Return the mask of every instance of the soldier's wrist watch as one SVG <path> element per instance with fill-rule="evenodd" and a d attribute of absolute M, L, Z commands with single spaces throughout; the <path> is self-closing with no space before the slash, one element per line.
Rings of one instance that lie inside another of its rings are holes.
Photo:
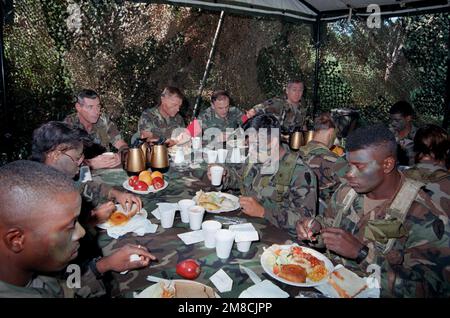
<path fill-rule="evenodd" d="M 359 251 L 355 260 L 358 264 L 362 262 L 368 255 L 369 251 L 369 249 L 368 247 L 364 245 Z"/>
<path fill-rule="evenodd" d="M 96 264 L 101 258 L 102 257 L 97 257 L 93 259 L 92 259 L 90 263 L 89 262 L 89 266 L 91 270 L 94 274 L 97 280 L 103 278 L 103 274 L 100 273 L 97 268 Z"/>

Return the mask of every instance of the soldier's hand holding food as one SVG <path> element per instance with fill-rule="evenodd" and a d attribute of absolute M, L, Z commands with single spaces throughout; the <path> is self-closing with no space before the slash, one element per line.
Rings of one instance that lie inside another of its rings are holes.
<path fill-rule="evenodd" d="M 113 271 L 120 272 L 128 270 L 131 270 L 143 267 L 148 266 L 151 260 L 156 260 L 156 257 L 149 253 L 148 248 L 138 245 L 128 244 L 116 250 L 113 254 L 104 257 L 99 260 L 96 264 L 97 270 L 102 274 L 108 271 Z M 136 254 L 139 256 L 139 260 L 130 259 L 130 255 Z"/>
<path fill-rule="evenodd" d="M 296 222 L 296 230 L 298 238 L 298 239 L 303 240 L 315 241 L 317 240 L 316 235 L 319 234 L 319 233 L 321 229 L 321 225 L 318 221 L 313 218 L 305 218 Z"/>
<path fill-rule="evenodd" d="M 250 216 L 263 218 L 265 214 L 265 208 L 255 199 L 257 198 L 252 197 L 240 196 L 239 201 L 242 211 L 246 214 Z"/>
<path fill-rule="evenodd" d="M 111 189 L 110 195 L 111 199 L 115 199 L 123 208 L 128 214 L 131 218 L 133 216 L 142 209 L 142 202 L 140 198 L 136 195 L 131 193 L 125 192 L 120 191 L 115 189 Z M 134 209 L 132 209 L 132 207 L 134 203 L 138 207 Z"/>
<path fill-rule="evenodd" d="M 94 219 L 96 224 L 97 223 L 103 223 L 107 221 L 110 217 L 112 213 L 116 210 L 114 202 L 110 201 L 107 202 L 102 204 L 98 206 L 94 209 L 92 210 L 91 215 Z"/>
<path fill-rule="evenodd" d="M 342 256 L 350 259 L 354 259 L 357 257 L 360 250 L 364 245 L 354 236 L 348 232 L 342 229 L 338 228 L 333 228 L 329 227 L 331 228 L 326 228 L 321 231 L 322 237 L 326 248 Z"/>

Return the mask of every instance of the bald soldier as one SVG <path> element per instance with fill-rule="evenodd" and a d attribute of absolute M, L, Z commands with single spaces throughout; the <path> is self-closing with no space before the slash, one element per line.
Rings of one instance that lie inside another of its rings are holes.
<path fill-rule="evenodd" d="M 347 138 L 346 153 L 349 169 L 345 176 L 348 184 L 342 184 L 333 196 L 324 218 L 305 219 L 297 224 L 298 239 L 316 241 L 318 246 L 322 245 L 337 256 L 336 261 L 340 262 L 350 269 L 359 272 L 366 272 L 370 268 L 379 268 L 381 275 L 381 297 L 450 297 L 450 265 L 448 259 L 450 252 L 450 229 L 448 216 L 429 202 L 429 195 L 423 188 L 423 183 L 408 178 L 397 169 L 397 146 L 394 134 L 381 124 L 369 127 L 357 129 Z"/>
<path fill-rule="evenodd" d="M 121 271 L 147 266 L 154 257 L 145 248 L 129 245 L 116 251 L 109 256 L 92 260 L 81 278 L 80 288 L 68 288 L 66 282 L 59 280 L 47 273 L 62 271 L 78 255 L 79 241 L 85 233 L 77 220 L 80 212 L 81 198 L 71 179 L 67 176 L 48 166 L 33 161 L 16 161 L 0 167 L 0 245 L 0 297 L 5 298 L 17 297 L 24 298 L 65 297 L 93 297 L 102 295 L 106 292 L 100 277 L 108 270 Z M 130 262 L 130 254 L 139 254 L 140 261 Z"/>

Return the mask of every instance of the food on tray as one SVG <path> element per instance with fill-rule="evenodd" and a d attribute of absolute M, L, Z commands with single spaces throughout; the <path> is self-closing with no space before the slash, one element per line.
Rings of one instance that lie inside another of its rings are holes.
<path fill-rule="evenodd" d="M 306 269 L 299 265 L 289 264 L 285 265 L 281 265 L 279 271 L 277 275 L 282 278 L 291 281 L 301 283 L 305 283 L 306 281 L 307 274 Z"/>
<path fill-rule="evenodd" d="M 151 172 L 147 170 L 143 170 L 139 175 L 139 180 L 145 182 L 148 186 L 152 185 L 152 181 Z"/>
<path fill-rule="evenodd" d="M 128 184 L 132 187 L 134 187 L 137 182 L 139 181 L 139 177 L 137 176 L 133 176 L 128 179 Z"/>
<path fill-rule="evenodd" d="M 344 267 L 341 267 L 333 272 L 328 279 L 328 283 L 333 287 L 341 298 L 351 298 L 355 297 L 368 287 L 365 280 L 356 274 L 349 270 Z"/>
<path fill-rule="evenodd" d="M 147 191 L 149 186 L 148 186 L 146 182 L 142 181 L 137 181 L 135 185 L 133 187 L 134 190 L 139 191 Z"/>
<path fill-rule="evenodd" d="M 163 179 L 164 179 L 164 177 L 162 173 L 158 171 L 154 171 L 151 173 L 151 177 L 154 178 L 159 177 Z"/>
<path fill-rule="evenodd" d="M 270 249 L 272 253 L 270 261 L 273 273 L 281 278 L 298 283 L 305 283 L 307 278 L 308 279 L 313 282 L 317 282 L 323 280 L 329 273 L 324 262 L 313 255 L 302 249 L 302 247 L 294 245 L 289 247 L 288 249 L 278 248 L 277 245 L 273 245 Z"/>
<path fill-rule="evenodd" d="M 211 211 L 222 209 L 232 209 L 236 207 L 236 203 L 232 200 L 224 196 L 217 192 L 204 192 L 201 190 L 196 193 L 197 204 L 205 208 L 206 210 Z"/>
<path fill-rule="evenodd" d="M 121 212 L 117 211 L 116 211 L 112 213 L 109 219 L 109 223 L 112 225 L 116 226 L 118 225 L 122 225 L 128 222 L 129 221 L 129 217 L 125 214 Z"/>
<path fill-rule="evenodd" d="M 164 180 L 160 177 L 156 176 L 158 177 L 154 177 L 152 181 L 152 184 L 155 190 L 157 190 L 164 187 Z"/>

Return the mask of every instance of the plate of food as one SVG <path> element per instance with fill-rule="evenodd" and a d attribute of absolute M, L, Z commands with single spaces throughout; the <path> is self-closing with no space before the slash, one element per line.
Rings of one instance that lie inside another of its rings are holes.
<path fill-rule="evenodd" d="M 122 186 L 127 190 L 137 194 L 145 194 L 154 193 L 163 190 L 168 186 L 169 182 L 165 180 L 164 175 L 160 172 L 156 171 L 152 172 L 146 170 L 141 172 L 138 176 L 132 176 L 123 182 Z"/>
<path fill-rule="evenodd" d="M 164 280 L 144 289 L 141 293 L 137 294 L 134 298 L 216 298 L 217 296 L 213 289 L 208 286 L 198 282 L 187 280 Z"/>
<path fill-rule="evenodd" d="M 261 256 L 261 263 L 263 268 L 269 275 L 277 280 L 290 285 L 301 287 L 312 287 L 326 283 L 329 276 L 333 271 L 334 267 L 331 261 L 324 255 L 310 248 L 300 246 L 296 244 L 286 245 L 280 245 L 274 244 L 265 250 Z"/>
<path fill-rule="evenodd" d="M 207 212 L 213 213 L 217 213 L 228 212 L 236 210 L 240 207 L 239 198 L 233 195 L 227 193 L 219 192 L 204 192 L 201 190 L 196 193 L 196 195 L 193 199 L 197 205 L 204 207 Z"/>
<path fill-rule="evenodd" d="M 142 209 L 132 217 L 131 217 L 125 212 L 123 208 L 120 204 L 116 204 L 116 211 L 113 212 L 110 217 L 105 223 L 97 224 L 97 227 L 105 230 L 112 227 L 120 226 L 124 226 L 131 222 L 138 221 L 142 218 L 147 219 L 148 214 L 146 210 Z M 137 207 L 134 203 L 129 214 L 132 214 L 137 208 Z"/>

